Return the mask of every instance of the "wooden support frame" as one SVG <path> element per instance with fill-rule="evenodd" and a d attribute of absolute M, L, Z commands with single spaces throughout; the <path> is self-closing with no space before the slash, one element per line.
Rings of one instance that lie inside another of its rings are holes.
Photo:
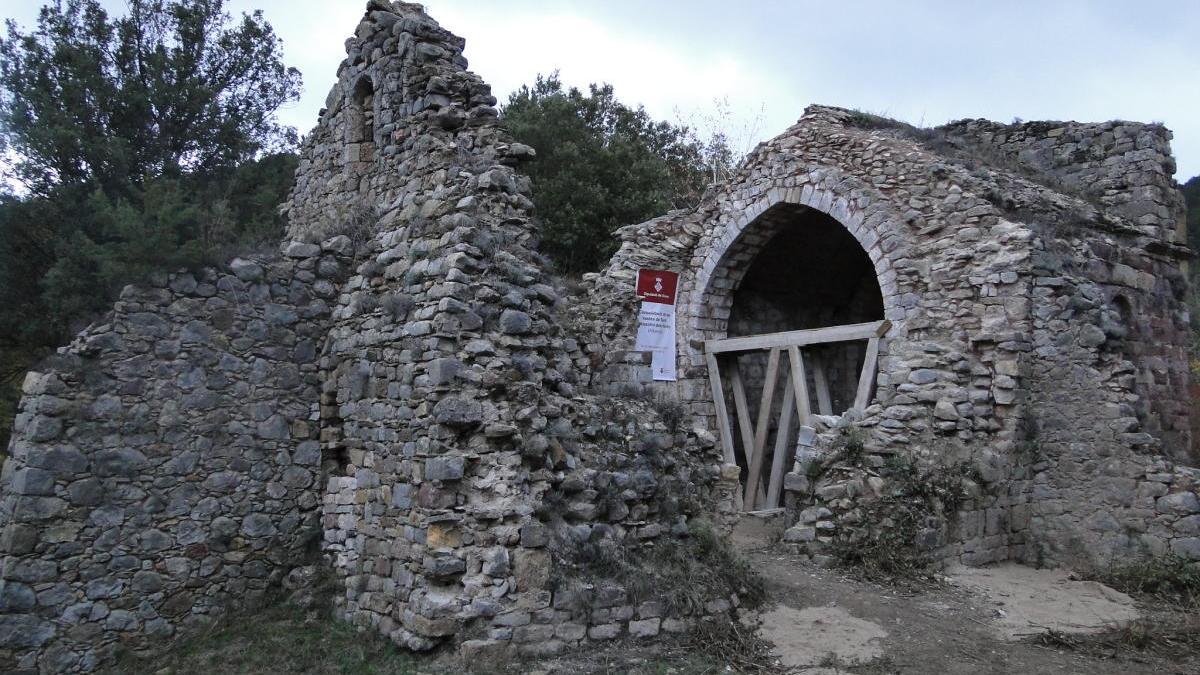
<path fill-rule="evenodd" d="M 722 445 L 724 461 L 727 465 L 736 463 L 733 440 L 730 428 L 730 422 L 717 358 L 714 353 L 708 353 L 705 358 L 712 392 L 719 437 Z"/>
<path fill-rule="evenodd" d="M 789 440 L 792 436 L 791 430 L 793 413 L 793 407 L 795 403 L 795 387 L 785 385 L 780 422 L 776 433 L 769 484 L 764 508 L 779 508 L 785 461 L 788 451 Z"/>
<path fill-rule="evenodd" d="M 788 348 L 791 369 L 791 377 L 796 396 L 795 401 L 797 414 L 800 425 L 811 425 L 811 418 L 810 399 L 807 384 L 807 378 L 803 359 L 798 346 L 792 346 Z"/>
<path fill-rule="evenodd" d="M 879 349 L 879 338 L 875 337 L 868 340 L 867 347 L 862 370 L 859 377 L 859 384 L 853 408 L 862 412 L 869 404 L 877 368 Z"/>
<path fill-rule="evenodd" d="M 748 452 L 748 471 L 744 499 L 745 508 L 753 508 L 757 501 L 765 452 L 765 447 L 774 395 L 777 383 L 782 349 L 775 348 L 769 352 L 763 391 L 758 411 L 758 417 L 753 440 L 753 449 L 752 454 Z"/>
<path fill-rule="evenodd" d="M 751 351 L 794 346 L 851 341 L 882 337 L 891 327 L 891 321 L 884 320 L 873 322 L 767 334 L 718 340 L 705 341 L 705 352 L 712 354 L 742 351 Z"/>
<path fill-rule="evenodd" d="M 749 416 L 749 409 L 739 365 L 735 359 L 729 366 L 729 377 L 735 405 L 735 414 L 737 420 L 744 453 L 748 466 L 752 455 L 754 444 L 754 433 Z"/>
<path fill-rule="evenodd" d="M 832 405 L 829 385 L 825 370 L 825 359 L 820 357 L 814 356 L 812 359 L 814 383 L 818 402 L 818 410 L 821 415 L 832 415 Z"/>
<path fill-rule="evenodd" d="M 734 401 L 739 434 L 745 453 L 747 479 L 742 495 L 744 510 L 777 508 L 780 502 L 784 470 L 787 465 L 793 424 L 793 405 L 797 426 L 812 426 L 813 422 L 806 367 L 802 347 L 813 345 L 866 340 L 866 350 L 852 408 L 861 411 L 869 404 L 875 381 L 881 338 L 891 329 L 891 322 L 883 321 L 708 341 L 705 341 L 705 361 L 708 367 L 719 434 L 725 463 L 737 462 L 731 422 L 726 401 L 720 361 L 724 358 Z M 737 359 L 740 352 L 768 351 L 768 362 L 756 420 L 751 424 L 747 394 Z M 767 476 L 763 475 L 772 411 L 782 357 L 786 349 L 788 373 L 784 384 L 783 403 Z M 810 355 L 818 411 L 823 415 L 832 414 L 832 402 L 824 358 Z"/>

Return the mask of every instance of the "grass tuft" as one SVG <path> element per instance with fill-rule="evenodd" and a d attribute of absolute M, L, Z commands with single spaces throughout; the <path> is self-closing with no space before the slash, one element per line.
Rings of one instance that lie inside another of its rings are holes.
<path fill-rule="evenodd" d="M 761 605 L 766 599 L 766 583 L 749 562 L 735 552 L 726 539 L 717 534 L 706 522 L 692 521 L 687 537 L 663 538 L 656 542 L 635 547 L 625 546 L 612 542 L 591 542 L 559 552 L 571 575 L 586 580 L 610 580 L 624 587 L 635 601 L 660 600 L 671 615 L 684 615 L 703 613 L 704 604 L 712 600 L 737 595 L 743 606 L 753 608 Z"/>
<path fill-rule="evenodd" d="M 354 675 L 412 675 L 429 669 L 418 670 L 416 657 L 401 650 L 373 629 L 359 629 L 348 623 L 332 619 L 326 591 L 314 608 L 306 609 L 282 601 L 258 611 L 232 614 L 171 645 L 160 655 L 142 656 L 129 652 L 120 654 L 116 663 L 107 671 L 108 675 L 182 675 L 194 673 L 220 673 L 224 675 L 289 675 L 295 673 Z"/>
<path fill-rule="evenodd" d="M 1184 608 L 1200 609 L 1200 563 L 1186 559 L 1174 554 L 1151 557 L 1122 565 L 1113 560 L 1105 567 L 1093 571 L 1087 576 L 1115 589 L 1132 595 L 1145 596 Z"/>

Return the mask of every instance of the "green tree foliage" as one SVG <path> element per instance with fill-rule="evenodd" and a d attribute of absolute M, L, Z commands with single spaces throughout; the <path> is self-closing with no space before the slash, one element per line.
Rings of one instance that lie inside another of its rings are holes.
<path fill-rule="evenodd" d="M 299 95 L 300 73 L 282 64 L 280 42 L 260 12 L 234 19 L 224 9 L 226 0 L 130 0 L 126 17 L 110 18 L 96 0 L 59 0 L 41 10 L 36 31 L 24 35 L 12 21 L 0 42 L 0 150 L 6 150 L 23 196 L 0 195 L 0 404 L 0 449 L 4 446 L 25 369 L 106 309 L 121 287 L 150 273 L 220 261 L 237 250 L 277 240 L 283 224 L 275 208 L 286 198 L 296 166 L 295 132 L 276 123 L 275 110 Z"/>
<path fill-rule="evenodd" d="M 591 85 L 587 94 L 576 88 L 565 89 L 555 73 L 548 77 L 538 76 L 532 87 L 526 85 L 510 96 L 501 118 L 515 139 L 535 148 L 538 156 L 522 168 L 531 177 L 534 201 L 542 224 L 542 250 L 566 273 L 579 273 L 598 269 L 615 249 L 614 230 L 624 225 L 640 222 L 674 208 L 695 204 L 708 181 L 705 148 L 687 128 L 652 120 L 642 107 L 630 108 L 616 99 L 611 85 Z"/>
<path fill-rule="evenodd" d="M 122 286 L 156 271 L 195 267 L 228 259 L 236 251 L 276 243 L 284 225 L 275 208 L 287 197 L 298 160 L 294 154 L 277 154 L 246 162 L 235 168 L 204 174 L 175 173 L 151 178 L 128 193 L 113 197 L 87 183 L 57 188 L 53 197 L 0 197 L 0 339 L 0 451 L 6 443 L 5 432 L 18 399 L 17 388 L 27 367 L 108 308 Z"/>
<path fill-rule="evenodd" d="M 177 167 L 194 172 L 234 165 L 265 150 L 294 144 L 294 133 L 274 122 L 274 113 L 282 103 L 299 98 L 300 74 L 280 61 L 280 42 L 259 11 L 233 23 L 224 9 L 225 0 L 130 0 L 128 16 L 110 20 L 97 0 L 60 0 L 41 9 L 36 32 L 22 34 L 10 20 L 7 39 L 0 40 L 0 137 L 17 156 L 16 174 L 29 190 L 42 194 L 57 185 L 89 181 L 110 192 Z"/>

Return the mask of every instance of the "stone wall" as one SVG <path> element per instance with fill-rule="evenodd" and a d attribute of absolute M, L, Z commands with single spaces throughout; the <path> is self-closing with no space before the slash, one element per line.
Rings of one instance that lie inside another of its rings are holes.
<path fill-rule="evenodd" d="M 1128 232 L 1093 233 L 1085 242 L 1053 228 L 1039 228 L 1041 247 L 1034 255 L 1034 330 L 1029 344 L 1033 355 L 1026 374 L 1029 388 L 1022 445 L 1034 466 L 1030 490 L 1034 537 L 1026 557 L 1067 560 L 1098 551 L 1103 555 L 1160 555 L 1169 551 L 1190 558 L 1200 558 L 1200 505 L 1197 501 L 1195 471 L 1174 464 L 1190 459 L 1187 388 L 1188 316 L 1181 303 L 1187 290 L 1176 260 L 1141 249 Z"/>
<path fill-rule="evenodd" d="M 841 109 L 813 106 L 790 130 L 756 149 L 733 181 L 711 190 L 699 206 L 622 229 L 614 260 L 570 295 L 539 254 L 529 181 L 518 168 L 536 153 L 505 136 L 488 86 L 467 70 L 461 42 L 413 5 L 371 0 L 304 153 L 289 202 L 287 239 L 278 261 L 235 260 L 229 272 L 182 273 L 127 289 L 111 315 L 30 376 L 4 474 L 0 580 L 0 667 L 37 672 L 91 671 L 120 645 L 145 650 L 233 605 L 255 601 L 292 567 L 320 554 L 337 579 L 337 614 L 414 650 L 452 644 L 471 658 L 552 653 L 593 640 L 681 631 L 706 616 L 736 620 L 740 599 L 713 562 L 711 598 L 692 592 L 684 605 L 645 592 L 635 570 L 708 530 L 727 531 L 738 510 L 738 467 L 721 463 L 703 341 L 847 316 L 789 306 L 808 299 L 800 288 L 772 297 L 747 273 L 779 232 L 821 219 L 838 223 L 867 256 L 879 293 L 869 308 L 893 324 L 881 343 L 877 388 L 865 412 L 825 421 L 862 430 L 871 463 L 896 454 L 927 464 L 969 463 L 979 477 L 961 511 L 946 514 L 928 543 L 941 559 L 977 564 L 1010 558 L 1067 564 L 1115 554 L 1171 551 L 1196 558 L 1200 512 L 1193 471 L 1170 464 L 1188 445 L 1182 249 L 1167 234 L 1177 215 L 1164 132 L 1138 125 L 1041 127 L 960 123 L 931 135 Z M 634 275 L 640 266 L 680 270 L 679 382 L 652 382 L 647 354 L 634 351 Z M 799 461 L 787 481 L 794 537 L 818 552 L 838 514 L 850 514 L 888 485 L 844 472 L 810 485 Z M 828 279 L 822 297 L 855 297 Z M 1103 195 L 1067 188 L 1084 182 L 1104 185 Z M 1000 149 L 963 159 L 964 147 Z"/>
<path fill-rule="evenodd" d="M 950 141 L 963 143 L 965 153 L 985 157 L 984 161 L 1001 164 L 1069 194 L 1082 195 L 1127 221 L 1151 237 L 1182 243 L 1186 242 L 1186 231 L 1180 228 L 1184 206 L 1181 194 L 1174 180 L 1175 162 L 1170 149 L 1171 132 L 1161 125 L 1116 121 L 1092 123 L 1041 121 L 1007 125 L 978 119 L 961 121 L 936 129 Z"/>
<path fill-rule="evenodd" d="M 90 669 L 110 658 L 117 648 L 140 650 L 162 645 L 177 630 L 212 619 L 228 606 L 256 602 L 273 582 L 316 550 L 318 529 L 320 452 L 314 415 L 319 383 L 317 366 L 339 273 L 336 242 L 332 252 L 310 245 L 287 246 L 284 258 L 270 261 L 234 260 L 231 273 L 212 270 L 158 277 L 147 285 L 126 287 L 111 314 L 28 375 L 3 478 L 0 532 L 0 668 L 6 672 L 70 672 Z"/>
<path fill-rule="evenodd" d="M 462 39 L 440 27 L 418 4 L 369 2 L 368 11 L 346 44 L 347 56 L 338 69 L 338 79 L 329 92 L 317 126 L 305 138 L 293 191 L 283 210 L 289 219 L 288 236 L 292 239 L 319 240 L 328 233 L 367 235 L 430 220 L 436 205 L 448 211 L 445 194 L 430 190 L 433 183 L 464 191 L 466 179 L 492 181 L 526 209 L 533 205 L 508 182 L 518 179 L 511 173 L 483 176 L 495 163 L 512 161 L 533 155 L 528 147 L 510 143 L 496 134 L 497 102 L 486 83 L 466 69 Z M 370 130 L 364 130 L 364 114 L 370 114 Z"/>
<path fill-rule="evenodd" d="M 714 512 L 720 475 L 715 449 L 668 425 L 654 404 L 598 398 L 587 389 L 589 361 L 564 320 L 575 312 L 537 254 L 529 181 L 514 169 L 535 152 L 510 141 L 496 123 L 495 100 L 476 76 L 463 70 L 462 43 L 413 6 L 373 3 L 348 48 L 331 100 L 308 144 L 288 210 L 291 236 L 312 237 L 331 230 L 346 233 L 356 241 L 354 269 L 337 297 L 321 367 L 324 378 L 320 415 L 323 450 L 330 469 L 322 512 L 324 550 L 345 588 L 338 601 L 340 614 L 415 650 L 468 639 L 472 651 L 552 652 L 590 638 L 607 639 L 628 632 L 646 634 L 670 613 L 625 612 L 629 600 L 612 590 L 594 603 L 559 593 L 557 586 L 585 546 L 637 553 L 661 537 L 685 536 L 689 519 Z M 374 103 L 374 150 L 352 150 L 355 161 L 343 161 L 341 150 L 363 123 L 356 106 L 369 80 Z M 329 217 L 341 204 L 373 204 L 350 219 Z"/>
<path fill-rule="evenodd" d="M 308 136 L 291 198 L 285 260 L 269 265 L 235 260 L 232 274 L 180 275 L 148 289 L 127 291 L 111 322 L 88 330 L 63 356 L 71 362 L 32 378 L 10 464 L 1 640 L 11 667 L 48 671 L 91 670 L 121 644 L 139 649 L 217 613 L 230 600 L 252 601 L 309 553 L 322 553 L 339 582 L 338 614 L 410 648 L 428 649 L 451 640 L 471 653 L 550 653 L 589 640 L 681 630 L 697 617 L 730 613 L 739 602 L 731 590 L 695 607 L 673 608 L 611 582 L 594 594 L 579 579 L 591 554 L 633 559 L 691 536 L 693 520 L 706 517 L 726 529 L 735 478 L 722 472 L 711 439 L 692 435 L 671 402 L 615 398 L 590 392 L 589 359 L 565 327 L 571 308 L 538 256 L 528 181 L 513 168 L 535 153 L 504 135 L 487 85 L 465 70 L 461 39 L 443 30 L 416 5 L 372 1 L 353 38 L 317 128 Z"/>

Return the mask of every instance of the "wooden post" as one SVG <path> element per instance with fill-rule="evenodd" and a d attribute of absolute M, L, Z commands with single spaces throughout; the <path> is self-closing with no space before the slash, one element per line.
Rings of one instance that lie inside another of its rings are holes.
<path fill-rule="evenodd" d="M 798 424 L 811 426 L 812 422 L 811 417 L 809 394 L 807 387 L 807 379 L 802 355 L 798 346 L 792 346 L 788 348 L 791 371 L 792 383 L 796 393 L 795 401 L 798 420 Z"/>
<path fill-rule="evenodd" d="M 769 354 L 763 391 L 758 412 L 758 421 L 755 429 L 753 457 L 750 463 L 745 491 L 744 503 L 747 510 L 753 510 L 756 505 L 765 451 L 766 439 L 776 383 L 778 376 L 781 348 L 772 348 Z"/>
<path fill-rule="evenodd" d="M 863 367 L 860 375 L 854 408 L 861 412 L 869 405 L 876 372 L 879 349 L 879 337 L 873 337 L 868 340 Z"/>
<path fill-rule="evenodd" d="M 741 438 L 744 456 L 747 467 L 749 467 L 753 452 L 753 432 L 743 380 L 740 373 L 740 366 L 735 354 L 731 359 L 729 371 L 735 406 L 735 411 Z"/>
<path fill-rule="evenodd" d="M 825 415 L 832 415 L 832 406 L 829 385 L 826 375 L 825 368 L 825 358 L 814 355 L 812 356 L 814 381 L 818 403 L 818 409 L 820 414 Z"/>
<path fill-rule="evenodd" d="M 717 421 L 717 425 L 725 464 L 736 464 L 732 436 L 729 426 L 729 419 L 717 359 L 715 353 L 707 353 L 705 357 L 709 375 Z"/>
<path fill-rule="evenodd" d="M 765 508 L 775 508 L 779 506 L 783 479 L 784 467 L 791 437 L 791 426 L 795 393 L 794 387 L 790 381 L 785 383 L 780 423 L 777 429 L 777 436 L 775 442 L 768 490 L 765 504 Z"/>

